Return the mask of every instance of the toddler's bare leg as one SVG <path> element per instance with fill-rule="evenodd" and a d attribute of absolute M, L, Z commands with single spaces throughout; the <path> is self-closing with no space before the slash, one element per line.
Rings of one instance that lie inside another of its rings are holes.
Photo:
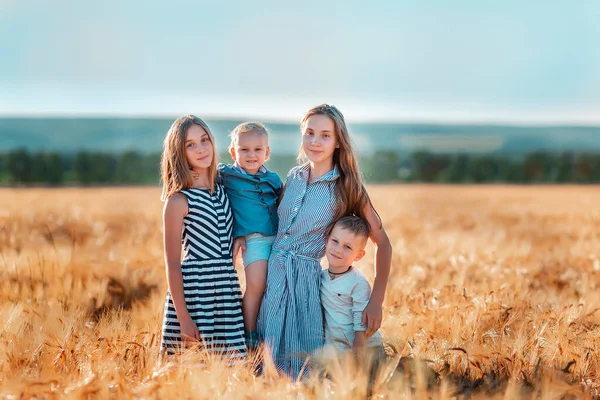
<path fill-rule="evenodd" d="M 258 260 L 245 267 L 246 285 L 246 291 L 245 291 L 242 303 L 242 307 L 244 322 L 244 327 L 246 332 L 251 332 L 256 331 L 256 326 L 258 314 L 265 289 L 266 281 L 268 260 Z"/>

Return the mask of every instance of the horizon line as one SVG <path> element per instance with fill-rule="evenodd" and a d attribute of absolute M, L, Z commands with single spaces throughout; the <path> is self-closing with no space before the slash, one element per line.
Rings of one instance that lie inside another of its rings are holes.
<path fill-rule="evenodd" d="M 428 125 L 470 125 L 503 126 L 552 127 L 581 127 L 600 128 L 600 120 L 570 120 L 566 119 L 548 120 L 536 118 L 457 118 L 453 119 L 447 118 L 434 119 L 412 118 L 368 117 L 364 118 L 345 118 L 349 124 L 405 124 Z M 56 112 L 45 113 L 41 112 L 32 112 L 4 113 L 0 110 L 0 119 L 11 118 L 35 119 L 40 118 L 88 119 L 99 118 L 107 119 L 111 118 L 120 119 L 175 119 L 187 113 L 177 115 L 166 113 L 124 113 L 86 112 L 82 113 Z M 243 113 L 237 114 L 214 114 L 201 117 L 204 119 L 213 120 L 238 121 L 243 120 L 260 120 L 274 123 L 299 124 L 301 119 L 261 115 L 249 116 Z"/>

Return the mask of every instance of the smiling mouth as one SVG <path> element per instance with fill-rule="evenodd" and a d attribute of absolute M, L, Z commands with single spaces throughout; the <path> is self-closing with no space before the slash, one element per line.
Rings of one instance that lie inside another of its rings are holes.
<path fill-rule="evenodd" d="M 342 258 L 332 253 L 329 253 L 331 256 L 337 259 L 341 259 Z"/>
<path fill-rule="evenodd" d="M 204 156 L 196 159 L 198 160 L 196 161 L 203 161 L 207 159 L 208 157 L 208 155 Z"/>

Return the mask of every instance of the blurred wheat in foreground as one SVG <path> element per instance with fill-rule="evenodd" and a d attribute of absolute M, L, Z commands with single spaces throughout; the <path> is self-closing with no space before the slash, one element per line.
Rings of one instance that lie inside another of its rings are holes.
<path fill-rule="evenodd" d="M 164 360 L 159 357 L 160 327 L 166 283 L 162 256 L 159 190 L 154 188 L 114 189 L 0 190 L 0 325 L 0 398 L 224 398 L 281 399 L 286 397 L 339 399 L 362 398 L 481 398 L 528 399 L 597 398 L 600 394 L 600 187 L 533 187 L 371 186 L 369 190 L 394 246 L 393 267 L 384 309 L 383 333 L 390 358 L 374 372 L 353 359 L 310 362 L 322 366 L 300 383 L 279 377 L 268 361 L 264 376 L 253 375 L 255 358 L 245 366 L 229 368 L 218 361 L 206 359 L 201 352 L 190 352 L 177 359 Z M 373 253 L 372 248 L 358 266 L 372 279 Z"/>

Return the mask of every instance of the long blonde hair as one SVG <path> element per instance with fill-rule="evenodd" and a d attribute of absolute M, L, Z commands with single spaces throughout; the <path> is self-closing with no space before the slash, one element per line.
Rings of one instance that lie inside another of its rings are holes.
<path fill-rule="evenodd" d="M 181 190 L 189 188 L 193 186 L 194 181 L 186 155 L 185 149 L 186 137 L 188 129 L 193 125 L 198 125 L 206 132 L 213 147 L 213 156 L 211 164 L 209 168 L 209 181 L 211 193 L 214 192 L 215 186 L 218 160 L 214 137 L 208 125 L 201 119 L 193 115 L 187 115 L 177 119 L 171 126 L 167 133 L 163 143 L 163 150 L 161 158 L 161 175 L 162 191 L 161 200 L 164 201 Z"/>
<path fill-rule="evenodd" d="M 371 204 L 361 176 L 357 160 L 353 150 L 352 144 L 346 123 L 342 113 L 334 106 L 326 104 L 321 104 L 310 109 L 305 115 L 301 122 L 301 128 L 304 133 L 309 118 L 314 115 L 324 115 L 328 117 L 333 121 L 335 134 L 339 147 L 334 150 L 333 159 L 333 163 L 337 168 L 339 177 L 335 185 L 335 192 L 337 199 L 337 206 L 334 218 L 328 229 L 331 229 L 336 221 L 340 218 L 347 215 L 356 215 L 368 223 L 364 211 L 365 207 Z M 306 159 L 306 155 L 301 147 L 298 159 L 302 160 Z"/>

